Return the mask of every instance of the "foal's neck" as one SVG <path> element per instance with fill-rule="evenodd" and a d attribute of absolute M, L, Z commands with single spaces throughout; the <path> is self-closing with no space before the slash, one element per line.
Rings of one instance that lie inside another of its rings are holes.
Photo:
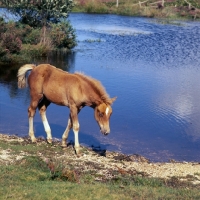
<path fill-rule="evenodd" d="M 99 98 L 95 98 L 92 96 L 90 96 L 89 101 L 85 104 L 90 107 L 95 108 L 104 102 Z"/>

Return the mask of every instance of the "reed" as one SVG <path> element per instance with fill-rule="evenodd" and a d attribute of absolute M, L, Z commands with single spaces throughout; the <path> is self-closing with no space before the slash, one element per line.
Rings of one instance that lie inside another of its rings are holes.
<path fill-rule="evenodd" d="M 77 12 L 98 13 L 100 14 L 105 13 L 125 15 L 134 16 L 155 17 L 160 18 L 170 18 L 177 19 L 182 18 L 199 19 L 200 15 L 199 4 L 192 2 L 194 3 L 189 5 L 184 1 L 173 1 L 175 0 L 167 1 L 162 1 L 150 0 L 146 1 L 130 0 L 118 0 L 118 5 L 116 0 L 77 0 L 74 8 L 73 11 Z M 162 6 L 162 2 L 164 2 L 163 4 Z"/>

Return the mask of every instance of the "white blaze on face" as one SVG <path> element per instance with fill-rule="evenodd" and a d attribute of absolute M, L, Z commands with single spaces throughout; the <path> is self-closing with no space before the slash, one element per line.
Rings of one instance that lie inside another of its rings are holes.
<path fill-rule="evenodd" d="M 106 114 L 107 116 L 109 112 L 109 107 L 107 107 L 105 112 Z"/>

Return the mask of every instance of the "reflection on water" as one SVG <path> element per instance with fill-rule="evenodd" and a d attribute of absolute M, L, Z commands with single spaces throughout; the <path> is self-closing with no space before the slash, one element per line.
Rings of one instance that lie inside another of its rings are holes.
<path fill-rule="evenodd" d="M 111 134 L 105 137 L 99 133 L 99 129 L 93 117 L 93 110 L 89 108 L 84 108 L 79 115 L 80 123 L 80 142 L 87 145 L 95 145 L 104 148 L 130 154 L 136 153 L 141 154 L 155 161 L 165 161 L 169 159 L 185 160 L 190 161 L 200 160 L 200 89 L 200 22 L 180 22 L 180 26 L 158 24 L 153 20 L 142 18 L 127 17 L 111 15 L 101 15 L 71 14 L 70 19 L 78 34 L 78 45 L 71 54 L 64 54 L 58 53 L 51 55 L 46 59 L 34 60 L 33 63 L 37 64 L 47 62 L 70 72 L 81 71 L 101 81 L 111 97 L 119 96 L 113 106 L 113 114 L 111 118 Z M 29 102 L 29 89 L 21 90 L 17 88 L 16 76 L 17 68 L 13 66 L 10 70 L 0 70 L 0 132 L 22 135 L 27 135 L 28 128 L 27 109 Z M 51 126 L 54 137 L 60 138 L 66 126 L 69 112 L 67 108 L 57 106 L 52 104 L 48 109 L 47 116 Z M 37 136 L 45 136 L 42 123 L 37 112 L 34 127 Z M 74 140 L 72 131 L 69 140 Z"/>

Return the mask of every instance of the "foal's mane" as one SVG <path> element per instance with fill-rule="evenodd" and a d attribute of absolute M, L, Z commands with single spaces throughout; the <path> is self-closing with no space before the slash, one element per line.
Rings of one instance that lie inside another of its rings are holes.
<path fill-rule="evenodd" d="M 77 72 L 74 74 L 78 76 L 86 82 L 91 85 L 94 90 L 100 97 L 103 102 L 109 105 L 113 104 L 112 103 L 112 100 L 111 99 L 107 93 L 105 89 L 102 85 L 101 82 L 89 76 L 87 76 L 84 74 L 80 72 Z"/>

